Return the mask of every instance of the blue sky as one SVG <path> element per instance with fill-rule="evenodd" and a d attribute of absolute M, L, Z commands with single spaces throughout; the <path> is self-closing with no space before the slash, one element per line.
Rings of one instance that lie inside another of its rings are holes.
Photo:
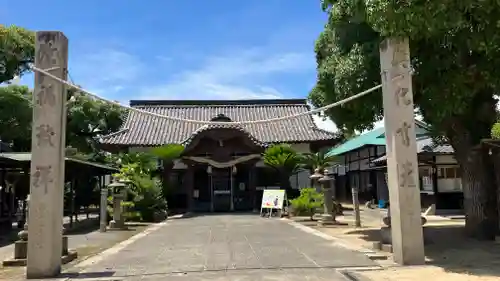
<path fill-rule="evenodd" d="M 322 30 L 327 17 L 321 10 L 319 0 L 298 1 L 270 0 L 232 1 L 228 0 L 194 1 L 168 0 L 127 1 L 109 0 L 70 1 L 66 0 L 7 0 L 0 7 L 0 17 L 3 24 L 14 24 L 34 30 L 58 30 L 64 32 L 69 39 L 69 71 L 72 79 L 84 88 L 108 98 L 125 102 L 131 99 L 237 99 L 260 98 L 305 98 L 315 82 L 314 41 Z M 33 75 L 27 75 L 22 78 L 22 84 L 32 85 Z"/>

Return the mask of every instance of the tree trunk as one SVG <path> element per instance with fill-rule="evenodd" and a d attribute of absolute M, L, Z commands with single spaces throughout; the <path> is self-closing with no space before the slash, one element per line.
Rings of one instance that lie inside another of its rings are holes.
<path fill-rule="evenodd" d="M 493 173 L 495 177 L 496 197 L 497 203 L 498 215 L 497 213 L 499 219 L 498 222 L 499 227 L 500 225 L 500 149 L 496 148 L 492 148 L 492 156 L 491 154 L 493 165 Z M 500 234 L 500 227 L 497 232 L 497 234 Z"/>
<path fill-rule="evenodd" d="M 290 192 L 292 188 L 290 182 L 290 177 L 291 175 L 285 171 L 281 171 L 280 173 L 281 181 L 280 179 L 281 185 L 281 189 L 285 189 L 288 194 Z"/>
<path fill-rule="evenodd" d="M 462 173 L 462 183 L 464 199 L 464 209 L 466 217 L 466 222 L 465 231 L 468 236 L 484 240 L 493 240 L 497 231 L 498 217 L 496 202 L 495 186 L 492 181 L 491 166 L 487 165 L 485 154 L 488 154 L 482 149 L 475 149 L 465 141 L 465 137 L 455 137 L 450 140 L 455 150 L 456 158 Z"/>

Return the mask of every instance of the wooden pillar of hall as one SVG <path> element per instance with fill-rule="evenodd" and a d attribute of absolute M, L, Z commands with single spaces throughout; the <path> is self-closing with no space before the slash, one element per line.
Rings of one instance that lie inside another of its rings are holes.
<path fill-rule="evenodd" d="M 193 211 L 193 205 L 194 175 L 194 165 L 189 163 L 186 163 L 187 167 L 186 172 L 184 178 L 184 183 L 186 194 L 186 207 L 188 212 Z"/>
<path fill-rule="evenodd" d="M 249 178 L 248 187 L 250 195 L 250 201 L 252 205 L 252 210 L 254 210 L 258 209 L 257 204 L 256 192 L 257 176 L 256 162 L 254 163 L 250 163 L 249 172 Z"/>

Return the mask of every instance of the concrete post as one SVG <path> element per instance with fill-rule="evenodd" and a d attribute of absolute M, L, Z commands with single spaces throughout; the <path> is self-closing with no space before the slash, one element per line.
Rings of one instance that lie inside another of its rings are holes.
<path fill-rule="evenodd" d="M 357 181 L 356 185 L 352 186 L 351 190 L 352 194 L 352 198 L 354 210 L 355 222 L 355 227 L 361 228 L 361 219 L 359 201 L 359 190 L 358 183 Z"/>
<path fill-rule="evenodd" d="M 31 164 L 29 226 L 28 253 L 26 274 L 27 278 L 42 278 L 53 277 L 61 273 L 62 234 L 64 179 L 64 170 L 65 166 L 64 157 L 66 122 L 66 86 L 38 72 L 35 72 L 35 82 L 33 96 L 32 153 Z M 67 73 L 68 41 L 62 32 L 44 31 L 36 32 L 35 59 L 35 66 L 46 71 L 66 81 Z"/>
<path fill-rule="evenodd" d="M 418 166 L 416 150 L 416 143 L 413 99 L 411 77 L 410 73 L 411 67 L 410 63 L 409 44 L 407 39 L 388 38 L 380 44 L 381 71 L 382 77 L 387 159 L 388 179 L 391 219 L 393 253 L 395 262 L 402 265 L 415 265 L 424 264 L 425 260 L 421 217 L 420 194 L 418 184 Z"/>
<path fill-rule="evenodd" d="M 100 232 L 106 232 L 107 226 L 107 204 L 108 190 L 106 187 L 102 187 L 101 189 L 100 200 Z"/>

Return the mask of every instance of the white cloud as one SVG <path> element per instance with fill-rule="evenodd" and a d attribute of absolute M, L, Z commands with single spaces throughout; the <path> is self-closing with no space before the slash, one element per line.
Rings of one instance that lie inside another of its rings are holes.
<path fill-rule="evenodd" d="M 172 77 L 164 84 L 153 87 L 146 87 L 141 92 L 142 98 L 153 99 L 234 99 L 279 98 L 285 96 L 278 89 L 265 83 L 265 80 L 269 80 L 272 76 L 287 73 L 294 73 L 312 69 L 315 63 L 310 54 L 292 52 L 271 54 L 264 52 L 261 48 L 231 52 L 223 56 L 212 56 L 202 60 L 202 64 L 190 69 L 186 70 Z"/>
<path fill-rule="evenodd" d="M 136 57 L 128 53 L 112 49 L 102 49 L 95 52 L 79 55 L 71 60 L 70 69 L 70 74 L 76 84 L 82 85 L 83 88 L 89 89 L 98 94 L 107 96 L 115 94 L 125 89 L 141 76 L 141 73 L 145 67 Z"/>
<path fill-rule="evenodd" d="M 328 118 L 326 118 L 319 116 L 315 114 L 316 115 L 312 115 L 314 121 L 318 128 L 332 132 L 336 132 L 338 130 L 334 122 Z"/>

